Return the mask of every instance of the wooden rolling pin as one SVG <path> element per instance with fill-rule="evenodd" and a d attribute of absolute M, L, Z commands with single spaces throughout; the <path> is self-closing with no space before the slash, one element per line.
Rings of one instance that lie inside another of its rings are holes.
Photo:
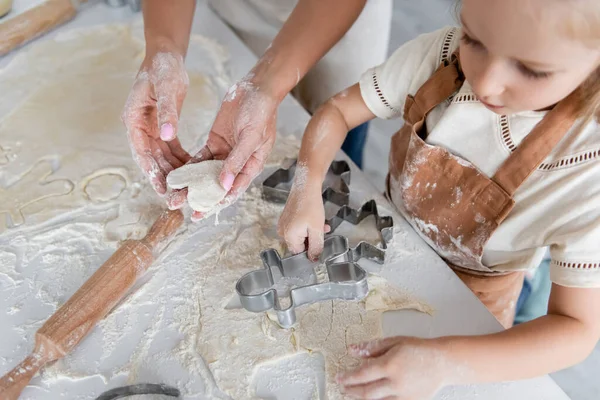
<path fill-rule="evenodd" d="M 31 378 L 46 364 L 62 357 L 72 350 L 86 335 L 100 319 L 104 318 L 109 312 L 123 297 L 136 281 L 150 266 L 154 260 L 154 256 L 160 249 L 160 243 L 172 236 L 182 224 L 183 216 L 180 210 L 171 211 L 167 210 L 159 217 L 142 240 L 127 240 L 83 285 L 67 302 L 56 311 L 36 333 L 34 351 L 22 362 L 0 379 L 0 400 L 16 400 Z"/>
<path fill-rule="evenodd" d="M 51 30 L 57 26 L 71 19 L 76 15 L 77 11 L 76 5 L 86 2 L 88 0 L 46 0 L 41 4 L 28 10 L 5 21 L 0 23 L 0 56 L 4 55 L 27 42 Z"/>

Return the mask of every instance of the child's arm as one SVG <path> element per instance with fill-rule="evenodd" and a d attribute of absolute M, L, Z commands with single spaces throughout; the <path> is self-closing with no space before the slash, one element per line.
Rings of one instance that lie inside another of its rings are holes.
<path fill-rule="evenodd" d="M 285 240 L 290 250 L 295 253 L 305 251 L 305 242 L 308 238 L 309 256 L 314 259 L 320 255 L 323 246 L 324 224 L 324 212 L 321 194 L 321 187 L 327 171 L 349 130 L 375 117 L 363 101 L 358 83 L 336 95 L 321 106 L 310 120 L 303 137 L 293 186 L 284 210 L 279 222 L 279 233 Z"/>
<path fill-rule="evenodd" d="M 591 353 L 600 336 L 600 288 L 570 288 L 554 284 L 549 303 L 548 315 L 499 333 L 479 336 L 461 336 L 424 339 L 401 337 L 390 338 L 363 344 L 350 348 L 355 355 L 368 359 L 359 370 L 340 376 L 340 382 L 345 388 L 347 393 L 363 398 L 377 398 L 415 392 L 414 397 L 407 396 L 402 399 L 416 399 L 427 398 L 446 385 L 516 380 L 529 378 L 553 372 L 581 362 Z M 428 377 L 423 381 L 413 379 L 419 376 Z"/>

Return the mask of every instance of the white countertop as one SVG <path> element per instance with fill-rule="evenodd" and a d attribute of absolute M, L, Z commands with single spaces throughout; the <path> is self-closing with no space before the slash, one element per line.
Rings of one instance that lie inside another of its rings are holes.
<path fill-rule="evenodd" d="M 494 318 L 436 254 L 423 242 L 401 217 L 393 213 L 398 229 L 407 233 L 405 242 L 407 246 L 420 248 L 419 256 L 403 258 L 397 265 L 387 266 L 381 274 L 391 282 L 410 291 L 436 309 L 433 316 L 411 311 L 402 311 L 384 314 L 383 327 L 385 335 L 414 335 L 424 337 L 459 334 L 472 335 L 496 332 L 502 329 L 500 325 Z M 463 399 L 553 399 L 560 400 L 568 398 L 550 377 L 545 376 L 532 380 L 467 387 L 449 387 L 437 396 L 438 400 Z M 196 11 L 193 32 L 213 38 L 226 46 L 232 55 L 229 65 L 229 73 L 234 79 L 243 76 L 255 62 L 256 58 L 212 12 L 202 6 Z M 39 387 L 39 377 L 34 378 L 23 394 L 23 398 L 31 399 L 68 398 L 90 398 L 110 388 L 123 385 L 123 376 L 107 381 L 94 376 L 77 379 L 58 379 L 51 386 Z M 133 17 L 128 8 L 112 9 L 101 3 L 85 5 L 75 19 L 59 29 L 59 32 L 76 27 L 83 27 L 111 22 L 128 21 Z M 279 113 L 278 125 L 281 132 L 300 134 L 308 119 L 308 115 L 293 99 L 288 98 L 283 103 Z M 0 375 L 12 368 L 17 360 L 31 350 L 32 343 L 23 344 L 23 348 L 15 353 L 10 341 L 0 340 Z M 356 206 L 369 197 L 376 191 L 361 172 L 354 168 L 351 185 L 353 192 L 351 205 Z M 93 333 L 81 345 L 86 349 L 77 352 L 78 364 L 94 367 L 94 349 L 102 346 L 101 338 Z M 169 376 L 181 373 L 181 366 L 161 368 L 161 381 L 169 381 Z M 0 279 L 0 313 L 8 302 L 7 296 L 18 296 L 12 291 L 4 290 Z M 139 332 L 134 332 L 128 340 L 134 345 L 146 327 L 142 318 L 139 323 Z M 20 313 L 31 314 L 31 320 L 39 319 L 44 311 L 23 309 Z M 12 327 L 0 323 L 0 339 L 6 336 Z M 198 234 L 181 245 L 189 247 L 197 245 Z M 13 54 L 0 59 L 0 67 L 6 66 Z M 0 248 L 4 243 L 7 235 L 0 234 Z M 148 299 L 151 304 L 151 293 L 145 293 Z M 58 32 L 52 32 L 46 36 L 51 37 Z M 177 339 L 167 336 L 165 340 Z M 121 354 L 127 358 L 131 354 Z M 208 234 L 202 238 L 213 237 Z M 36 230 L 35 226 L 27 229 Z"/>

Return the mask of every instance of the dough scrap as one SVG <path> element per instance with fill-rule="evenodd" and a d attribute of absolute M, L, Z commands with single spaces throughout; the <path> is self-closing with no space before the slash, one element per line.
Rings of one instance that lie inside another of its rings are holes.
<path fill-rule="evenodd" d="M 188 188 L 188 203 L 192 209 L 199 212 L 206 213 L 213 211 L 224 198 L 227 192 L 221 185 L 219 181 L 219 175 L 223 167 L 223 161 L 217 160 L 210 160 L 197 163 L 185 165 L 171 172 L 167 177 L 167 182 L 168 186 L 174 189 L 179 189 Z"/>

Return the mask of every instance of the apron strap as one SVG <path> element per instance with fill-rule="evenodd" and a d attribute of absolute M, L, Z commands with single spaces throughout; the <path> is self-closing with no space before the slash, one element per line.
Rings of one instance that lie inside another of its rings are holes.
<path fill-rule="evenodd" d="M 418 90 L 414 96 L 409 94 L 406 100 L 404 110 L 404 120 L 413 126 L 419 121 L 423 122 L 430 111 L 449 97 L 461 87 L 464 81 L 464 76 L 461 71 L 459 63 L 458 50 L 452 54 L 450 61 L 446 59 L 432 75 Z"/>
<path fill-rule="evenodd" d="M 508 159 L 499 168 L 492 179 L 510 195 L 512 196 L 521 185 L 539 166 L 548 156 L 554 148 L 565 136 L 577 119 L 577 105 L 580 91 L 576 90 L 556 105 L 533 129 L 523 140 Z"/>

